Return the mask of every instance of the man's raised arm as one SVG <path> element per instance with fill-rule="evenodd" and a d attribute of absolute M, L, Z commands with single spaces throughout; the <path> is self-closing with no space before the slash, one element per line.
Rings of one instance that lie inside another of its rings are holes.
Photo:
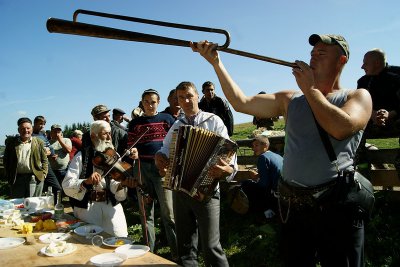
<path fill-rule="evenodd" d="M 286 114 L 287 106 L 292 95 L 293 95 L 294 91 L 284 91 L 274 94 L 267 94 L 251 96 L 246 96 L 230 75 L 223 64 L 216 49 L 217 44 L 212 43 L 205 41 L 201 41 L 196 44 L 191 43 L 192 50 L 199 53 L 212 65 L 218 77 L 222 89 L 226 97 L 232 106 L 236 111 L 255 116 L 264 117 L 275 117 L 283 115 L 284 117 Z"/>

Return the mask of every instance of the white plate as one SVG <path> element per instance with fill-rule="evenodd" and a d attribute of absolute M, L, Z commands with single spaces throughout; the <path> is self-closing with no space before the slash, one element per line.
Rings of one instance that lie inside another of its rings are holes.
<path fill-rule="evenodd" d="M 44 247 L 39 251 L 43 254 L 47 256 L 54 257 L 58 257 L 68 255 L 76 251 L 77 250 L 77 246 L 73 244 L 72 245 L 72 249 L 66 251 L 62 253 L 50 253 L 46 252 L 46 250 L 47 246 Z"/>
<path fill-rule="evenodd" d="M 104 266 L 102 267 L 109 266 L 117 266 L 124 262 L 127 258 L 127 256 L 123 254 L 115 253 L 103 253 L 92 257 L 90 260 L 90 262 L 97 266 Z"/>
<path fill-rule="evenodd" d="M 0 238 L 0 250 L 3 249 L 13 248 L 22 245 L 25 241 L 25 239 L 23 238 Z"/>
<path fill-rule="evenodd" d="M 149 251 L 151 249 L 147 246 L 141 245 L 123 245 L 115 249 L 115 252 L 123 254 L 126 254 L 128 258 L 132 258 L 139 257 L 143 255 Z"/>
<path fill-rule="evenodd" d="M 130 238 L 118 237 L 111 237 L 103 240 L 103 244 L 110 247 L 115 247 L 115 248 L 119 247 L 123 245 L 128 245 L 132 244 L 132 240 L 128 239 Z M 121 245 L 116 245 L 115 243 L 120 240 L 121 240 L 125 243 Z"/>
<path fill-rule="evenodd" d="M 75 229 L 74 230 L 75 233 L 81 236 L 94 235 L 98 234 L 102 232 L 103 232 L 103 228 L 99 226 L 95 225 L 84 225 L 79 227 L 78 227 Z"/>
<path fill-rule="evenodd" d="M 70 237 L 70 234 L 68 233 L 49 233 L 40 236 L 39 239 L 42 243 L 50 243 L 52 241 L 64 241 Z"/>

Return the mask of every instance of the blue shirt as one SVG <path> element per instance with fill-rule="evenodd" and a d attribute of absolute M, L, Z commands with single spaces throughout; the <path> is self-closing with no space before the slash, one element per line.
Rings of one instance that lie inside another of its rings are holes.
<path fill-rule="evenodd" d="M 55 152 L 54 149 L 51 145 L 48 139 L 47 140 L 47 136 L 42 132 L 38 132 L 40 133 L 35 134 L 37 133 L 32 133 L 32 136 L 38 137 L 40 139 L 44 142 L 44 145 L 45 147 L 50 149 L 50 155 L 53 156 Z"/>
<path fill-rule="evenodd" d="M 283 159 L 280 155 L 270 151 L 266 151 L 258 157 L 257 167 L 259 176 L 259 181 L 256 183 L 263 187 L 267 190 L 270 189 L 276 189 L 281 172 L 283 163 Z"/>

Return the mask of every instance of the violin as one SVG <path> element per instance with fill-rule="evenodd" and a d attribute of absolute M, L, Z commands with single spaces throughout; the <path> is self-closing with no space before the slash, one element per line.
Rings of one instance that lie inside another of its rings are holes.
<path fill-rule="evenodd" d="M 109 174 L 113 180 L 117 181 L 123 181 L 127 179 L 134 179 L 133 173 L 133 169 L 132 165 L 127 162 L 119 160 L 121 159 L 117 153 L 113 148 L 109 147 L 104 152 L 100 152 L 96 151 L 92 161 L 93 165 L 101 169 L 105 172 L 105 175 Z"/>
<path fill-rule="evenodd" d="M 110 175 L 113 180 L 117 181 L 123 181 L 127 179 L 135 179 L 133 175 L 133 166 L 126 162 L 120 160 L 121 158 L 114 149 L 109 147 L 104 152 L 100 152 L 96 151 L 94 156 L 92 162 L 95 166 L 101 169 L 105 172 L 105 176 Z M 136 187 L 138 191 L 144 198 L 145 204 L 150 204 L 152 200 L 149 194 L 144 191 L 143 185 L 139 182 Z"/>

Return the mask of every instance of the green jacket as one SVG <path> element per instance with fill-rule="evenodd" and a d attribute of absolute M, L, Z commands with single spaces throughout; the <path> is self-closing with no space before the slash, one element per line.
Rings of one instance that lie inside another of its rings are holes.
<path fill-rule="evenodd" d="M 32 137 L 31 152 L 30 162 L 33 173 L 39 181 L 44 181 L 48 171 L 48 161 L 43 141 L 36 137 Z M 6 174 L 6 177 L 10 185 L 14 184 L 16 180 L 17 168 L 17 164 L 18 160 L 17 155 L 18 146 L 21 142 L 19 137 L 18 136 L 14 137 L 6 139 L 6 146 L 4 154 L 4 166 Z"/>

